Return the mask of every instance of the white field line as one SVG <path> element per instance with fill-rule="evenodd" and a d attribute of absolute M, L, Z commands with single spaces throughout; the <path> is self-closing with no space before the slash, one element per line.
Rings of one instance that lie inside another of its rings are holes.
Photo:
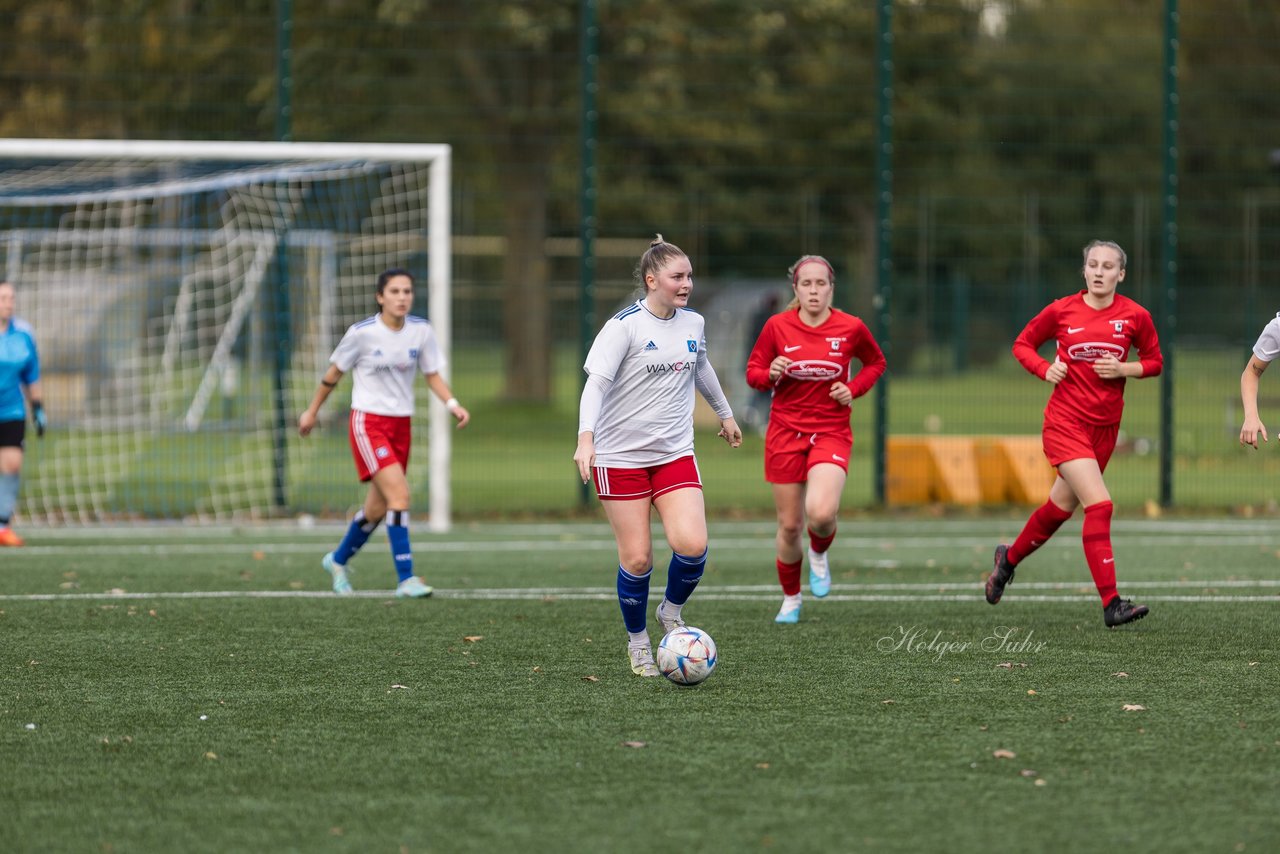
<path fill-rule="evenodd" d="M 91 549 L 95 554 L 159 556 L 201 554 L 241 554 L 258 550 L 266 554 L 323 554 L 331 544 L 327 541 L 314 543 L 222 540 L 204 543 L 27 545 L 21 554 L 37 556 L 79 556 Z M 590 551 L 616 552 L 616 542 L 611 538 L 561 540 L 549 539 L 499 540 L 437 540 L 428 535 L 415 538 L 414 545 L 419 554 L 467 552 L 484 553 Z M 863 560 L 879 565 L 894 560 L 886 555 L 886 546 L 894 553 L 910 553 L 947 547 L 993 548 L 997 537 L 950 537 L 922 538 L 914 536 L 908 539 L 843 537 L 838 540 L 837 553 L 854 561 Z M 1117 549 L 1201 546 L 1224 548 L 1280 547 L 1280 533 L 1271 536 L 1203 535 L 1180 536 L 1175 534 L 1161 536 L 1116 538 Z M 770 552 L 774 546 L 774 537 L 724 539 L 712 538 L 709 544 L 713 554 L 717 551 L 759 550 Z M 367 552 L 384 553 L 389 550 L 386 542 L 374 542 L 365 547 Z M 1075 538 L 1060 538 L 1060 544 L 1076 546 Z M 655 537 L 655 549 L 661 551 L 665 544 Z"/>
<path fill-rule="evenodd" d="M 311 522 L 287 521 L 248 524 L 148 522 L 110 523 L 62 526 L 24 525 L 24 532 L 61 539 L 189 539 L 203 536 L 224 538 L 321 537 L 341 536 L 346 523 L 324 520 Z M 982 538 L 985 543 L 993 531 L 1014 534 L 1022 527 L 1025 516 L 972 520 L 948 519 L 873 519 L 841 520 L 842 537 L 889 540 L 941 538 L 949 540 L 960 534 Z M 1156 520 L 1114 520 L 1111 526 L 1114 534 L 1155 534 L 1162 538 L 1184 535 L 1207 534 L 1232 536 L 1255 535 L 1272 542 L 1280 540 L 1280 528 L 1275 519 L 1166 519 Z M 491 537 L 600 537 L 609 535 L 608 526 L 601 522 L 547 522 L 457 524 L 451 533 L 438 536 L 479 535 Z M 773 537 L 773 522 L 710 520 L 711 533 L 724 537 L 735 533 Z M 1080 514 L 1066 524 L 1061 535 L 1073 536 L 1079 533 Z M 653 525 L 655 536 L 662 532 L 659 524 Z"/>
<path fill-rule="evenodd" d="M 193 599 L 339 599 L 329 591 L 291 590 L 287 591 L 198 591 L 30 594 L 0 594 L 0 601 L 21 602 L 59 601 L 121 601 Z M 436 590 L 433 597 L 442 599 L 507 601 L 534 600 L 542 601 L 577 600 L 609 601 L 616 599 L 616 591 L 605 588 L 546 587 L 542 588 L 500 588 Z M 917 592 L 887 593 L 838 592 L 842 586 L 836 585 L 824 601 L 847 602 L 985 602 L 984 596 L 979 593 L 925 592 L 949 589 L 972 589 L 975 585 L 904 585 L 843 586 L 849 590 L 900 590 Z M 696 594 L 699 601 L 776 601 L 779 591 L 771 585 L 704 588 Z M 1145 601 L 1198 603 L 1221 602 L 1266 602 L 1280 604 L 1280 595 L 1155 594 L 1142 597 Z M 1017 602 L 1087 602 L 1096 600 L 1096 594 L 1076 593 L 1017 595 Z M 355 598 L 387 599 L 394 596 L 393 591 L 358 591 L 351 595 Z M 1080 591 L 1080 584 L 1041 583 L 1037 589 Z M 1280 583 L 1271 579 L 1258 582 L 1237 582 L 1230 587 L 1277 587 Z M 1176 587 L 1185 585 L 1174 583 L 1144 583 L 1144 587 Z M 1210 589 L 1227 585 L 1206 583 L 1198 586 Z"/>

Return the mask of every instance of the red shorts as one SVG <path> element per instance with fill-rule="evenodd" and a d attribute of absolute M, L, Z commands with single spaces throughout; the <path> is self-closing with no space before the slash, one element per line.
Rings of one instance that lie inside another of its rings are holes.
<path fill-rule="evenodd" d="M 411 443 L 411 418 L 406 416 L 386 416 L 351 410 L 349 422 L 349 439 L 359 478 L 362 482 L 369 481 L 377 471 L 397 463 L 407 470 Z"/>
<path fill-rule="evenodd" d="M 764 465 L 766 482 L 779 484 L 806 483 L 809 469 L 820 463 L 830 463 L 838 466 L 847 472 L 853 441 L 851 431 L 820 433 L 803 433 L 783 428 L 776 428 L 771 424 L 766 435 Z"/>
<path fill-rule="evenodd" d="M 690 455 L 659 465 L 640 468 L 593 467 L 593 478 L 598 496 L 602 501 L 609 500 L 621 501 L 647 498 L 651 500 L 677 489 L 689 487 L 702 489 L 700 476 L 694 456 Z"/>
<path fill-rule="evenodd" d="M 1056 467 L 1071 460 L 1092 458 L 1097 461 L 1100 470 L 1104 471 L 1117 443 L 1119 424 L 1105 425 L 1095 425 L 1074 419 L 1064 420 L 1060 416 L 1044 422 L 1042 440 L 1044 453 L 1050 463 Z"/>

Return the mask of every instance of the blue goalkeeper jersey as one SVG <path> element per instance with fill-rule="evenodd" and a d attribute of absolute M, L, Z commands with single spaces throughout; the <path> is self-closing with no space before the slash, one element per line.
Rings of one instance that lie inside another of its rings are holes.
<path fill-rule="evenodd" d="M 26 420 L 26 405 L 22 387 L 39 381 L 39 360 L 32 327 L 18 318 L 13 318 L 5 331 L 0 331 L 0 421 Z"/>

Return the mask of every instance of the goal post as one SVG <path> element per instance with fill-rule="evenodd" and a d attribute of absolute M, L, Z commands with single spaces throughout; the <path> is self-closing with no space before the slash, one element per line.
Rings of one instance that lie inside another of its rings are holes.
<path fill-rule="evenodd" d="M 32 323 L 41 353 L 43 383 L 53 424 L 44 443 L 29 447 L 20 513 L 52 522 L 145 516 L 224 519 L 267 517 L 332 507 L 333 497 L 314 494 L 326 480 L 314 471 L 334 464 L 336 442 L 297 441 L 295 416 L 308 403 L 335 343 L 346 327 L 376 311 L 373 287 L 378 272 L 397 265 L 425 275 L 426 310 L 447 361 L 451 355 L 451 148 L 438 144 L 0 139 L 0 251 L 4 277 L 18 289 L 18 315 Z M 427 410 L 429 527 L 446 531 L 450 523 L 451 417 L 430 393 L 418 397 Z M 346 430 L 332 412 L 349 399 L 349 384 L 328 404 L 326 415 L 346 452 Z M 338 459 L 350 482 L 350 459 Z"/>

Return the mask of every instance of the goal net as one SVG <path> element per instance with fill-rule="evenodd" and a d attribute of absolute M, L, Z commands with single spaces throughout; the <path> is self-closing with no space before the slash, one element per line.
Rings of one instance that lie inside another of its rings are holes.
<path fill-rule="evenodd" d="M 447 358 L 450 342 L 450 147 L 442 145 L 46 140 L 0 140 L 0 261 L 19 298 L 17 314 L 35 328 L 50 428 L 42 441 L 29 434 L 19 513 L 29 520 L 90 521 L 137 517 L 214 519 L 267 518 L 297 513 L 344 512 L 359 500 L 345 434 L 350 380 L 332 395 L 321 416 L 329 426 L 304 440 L 296 436 L 296 416 L 310 401 L 330 354 L 347 326 L 376 312 L 375 277 L 388 267 L 407 267 L 420 282 L 413 312 L 430 317 Z M 449 527 L 449 416 L 432 394 L 418 394 L 429 429 L 426 459 L 428 493 L 432 529 Z"/>

